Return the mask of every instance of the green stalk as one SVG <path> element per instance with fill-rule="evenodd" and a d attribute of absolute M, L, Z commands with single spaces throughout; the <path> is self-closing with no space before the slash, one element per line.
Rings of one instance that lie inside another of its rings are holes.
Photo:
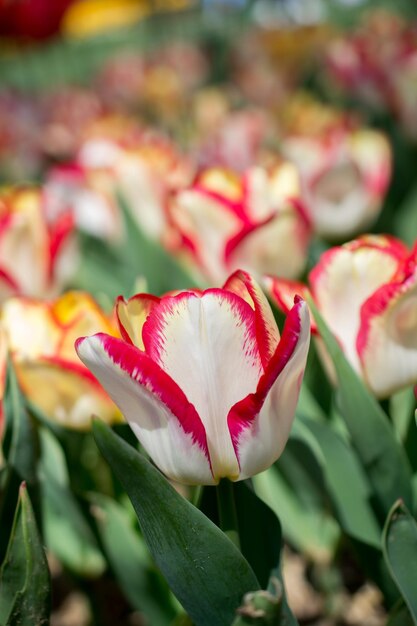
<path fill-rule="evenodd" d="M 233 483 L 227 479 L 222 479 L 216 487 L 218 510 L 219 515 L 220 527 L 223 531 L 236 546 L 240 551 L 239 529 L 234 494 Z"/>

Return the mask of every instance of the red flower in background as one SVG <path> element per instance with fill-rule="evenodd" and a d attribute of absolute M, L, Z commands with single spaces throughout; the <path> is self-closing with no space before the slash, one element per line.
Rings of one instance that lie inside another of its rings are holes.
<path fill-rule="evenodd" d="M 34 39 L 42 39 L 50 37 L 59 30 L 60 24 L 63 16 L 67 8 L 74 0 L 0 0 L 0 36 L 22 37 L 26 37 Z"/>

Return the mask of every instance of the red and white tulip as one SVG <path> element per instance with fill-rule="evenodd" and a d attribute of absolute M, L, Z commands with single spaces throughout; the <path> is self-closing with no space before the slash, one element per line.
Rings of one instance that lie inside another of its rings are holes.
<path fill-rule="evenodd" d="M 45 205 L 42 190 L 33 188 L 4 189 L 0 194 L 0 302 L 12 295 L 25 295 L 33 297 L 48 297 L 57 293 L 75 269 L 77 260 L 73 237 L 73 222 L 71 216 L 66 211 L 54 223 L 48 223 L 45 214 Z"/>
<path fill-rule="evenodd" d="M 217 484 L 224 476 L 236 482 L 268 468 L 281 454 L 290 432 L 306 362 L 310 333 L 309 315 L 306 304 L 298 298 L 288 315 L 281 338 L 268 302 L 255 281 L 246 273 L 238 271 L 229 278 L 223 288 L 177 292 L 159 298 L 141 293 L 126 301 L 120 298 L 116 307 L 122 340 L 103 333 L 79 339 L 76 346 L 79 355 L 117 404 L 141 443 L 157 465 L 168 477 L 184 484 Z"/>
<path fill-rule="evenodd" d="M 345 245 L 333 248 L 324 253 L 319 262 L 309 275 L 310 293 L 321 314 L 338 341 L 351 365 L 377 397 L 386 397 L 405 386 L 417 383 L 417 245 L 411 253 L 398 239 L 382 236 L 364 236 Z M 292 292 L 307 294 L 308 288 L 268 276 L 266 285 L 277 304 L 285 311 Z M 320 346 L 324 359 L 324 364 L 328 366 L 328 359 Z"/>
<path fill-rule="evenodd" d="M 318 136 L 289 136 L 283 142 L 282 148 L 284 155 L 295 163 L 300 170 L 306 204 L 315 231 L 320 235 L 331 240 L 345 239 L 363 231 L 378 218 L 390 180 L 391 172 L 391 149 L 383 133 L 374 130 L 366 129 L 350 130 L 341 124 L 338 128 L 334 128 Z"/>
<path fill-rule="evenodd" d="M 299 181 L 295 167 L 288 163 L 280 163 L 269 171 L 260 167 L 253 167 L 243 175 L 223 168 L 211 168 L 202 171 L 191 187 L 177 194 L 171 205 L 172 220 L 183 237 L 183 252 L 187 252 L 205 278 L 219 285 L 235 269 L 242 268 L 259 276 L 268 272 L 291 278 L 298 276 L 305 266 L 310 235 L 310 227 L 299 196 Z"/>
<path fill-rule="evenodd" d="M 110 241 L 119 241 L 123 233 L 123 226 L 121 213 L 114 192 L 114 183 L 105 171 L 88 169 L 75 164 L 55 166 L 49 171 L 44 187 L 45 212 L 48 220 L 52 222 L 61 219 L 62 215 L 69 212 L 72 216 L 75 224 L 82 231 L 99 238 L 103 238 Z"/>
<path fill-rule="evenodd" d="M 163 240 L 168 230 L 167 207 L 168 197 L 171 192 L 188 184 L 192 180 L 193 169 L 189 161 L 184 158 L 167 139 L 144 133 L 129 144 L 122 136 L 115 140 L 106 136 L 93 138 L 85 142 L 78 153 L 77 164 L 82 170 L 87 171 L 89 176 L 101 174 L 107 182 L 107 189 L 114 194 L 120 192 L 133 216 L 145 234 L 154 239 Z"/>

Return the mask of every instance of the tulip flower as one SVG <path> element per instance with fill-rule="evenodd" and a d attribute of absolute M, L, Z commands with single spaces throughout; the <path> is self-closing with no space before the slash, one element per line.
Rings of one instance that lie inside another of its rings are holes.
<path fill-rule="evenodd" d="M 365 129 L 350 130 L 341 124 L 337 127 L 328 129 L 320 136 L 289 136 L 283 142 L 282 149 L 285 156 L 296 164 L 300 171 L 306 205 L 315 231 L 320 235 L 331 240 L 345 239 L 361 232 L 376 220 L 382 208 L 382 204 L 390 181 L 391 167 L 391 152 L 388 142 L 383 134 L 375 130 Z"/>
<path fill-rule="evenodd" d="M 288 315 L 281 338 L 266 298 L 254 280 L 241 270 L 230 276 L 223 288 L 214 288 L 203 291 L 184 291 L 159 298 L 141 293 L 126 301 L 121 297 L 116 305 L 122 340 L 102 333 L 78 339 L 76 349 L 81 359 L 91 370 L 117 404 L 143 446 L 163 473 L 172 479 L 185 484 L 217 484 L 224 476 L 236 482 L 266 469 L 279 457 L 289 436 L 307 356 L 310 332 L 309 315 L 305 302 L 298 298 Z"/>
<path fill-rule="evenodd" d="M 235 269 L 242 268 L 254 274 L 273 273 L 289 278 L 294 278 L 300 274 L 306 262 L 310 230 L 300 197 L 298 176 L 294 167 L 286 162 L 275 165 L 270 171 L 259 167 L 254 167 L 241 176 L 230 170 L 219 168 L 211 168 L 202 171 L 192 186 L 177 194 L 171 205 L 171 213 L 173 221 L 183 238 L 182 252 L 190 257 L 202 274 L 212 282 L 220 283 Z"/>
<path fill-rule="evenodd" d="M 202 167 L 223 167 L 235 170 L 242 173 L 259 160 L 263 145 L 269 137 L 273 137 L 277 133 L 271 117 L 263 109 L 249 108 L 244 110 L 219 112 L 216 128 L 208 129 L 201 125 L 201 117 L 196 119 L 197 125 L 197 141 L 194 150 L 196 152 L 198 164 Z M 200 117 L 203 108 L 200 103 Z M 225 105 L 230 105 L 225 97 Z M 212 103 L 204 105 L 212 107 Z M 216 111 L 213 106 L 212 114 Z"/>
<path fill-rule="evenodd" d="M 74 0 L 56 0 L 56 2 L 50 2 L 47 0 L 0 0 L 0 36 L 19 37 L 23 37 L 37 39 L 42 39 L 50 37 L 58 31 L 64 14 L 68 7 Z"/>
<path fill-rule="evenodd" d="M 42 191 L 34 188 L 4 189 L 0 194 L 0 302 L 11 295 L 25 295 L 33 297 L 43 297 L 53 295 L 59 290 L 75 269 L 76 257 L 72 237 L 73 223 L 71 217 L 65 212 L 52 224 L 48 224 L 45 217 Z"/>
<path fill-rule="evenodd" d="M 351 365 L 377 397 L 384 398 L 403 387 L 417 383 L 417 245 L 411 253 L 398 239 L 382 236 L 364 236 L 345 245 L 333 248 L 324 253 L 309 275 L 310 294 L 321 314 L 338 341 Z M 267 277 L 266 285 L 276 303 L 285 311 L 288 307 L 289 300 L 294 292 L 306 295 L 307 287 L 272 277 Z M 328 357 L 320 343 L 319 350 L 324 358 L 324 366 L 329 367 Z"/>
<path fill-rule="evenodd" d="M 114 185 L 105 172 L 83 168 L 75 164 L 68 164 L 54 167 L 49 171 L 44 187 L 45 212 L 48 220 L 53 222 L 62 218 L 65 213 L 69 211 L 77 227 L 82 231 L 99 238 L 117 242 L 122 238 L 123 231 L 122 216 L 116 199 L 114 195 Z"/>
<path fill-rule="evenodd" d="M 414 22 L 409 22 L 392 12 L 378 9 L 369 13 L 359 28 L 331 42 L 328 48 L 326 56 L 329 77 L 336 86 L 375 109 L 388 111 L 397 117 L 404 130 L 413 140 L 417 140 L 417 128 L 415 112 L 416 104 L 417 48 L 417 30 Z"/>
<path fill-rule="evenodd" d="M 190 182 L 192 174 L 191 164 L 184 158 L 168 140 L 162 137 L 150 136 L 143 133 L 136 137 L 128 143 L 126 137 L 111 138 L 107 136 L 90 138 L 81 146 L 76 161 L 77 167 L 86 172 L 87 177 L 102 178 L 100 186 L 113 194 L 119 191 L 125 200 L 135 219 L 145 234 L 154 239 L 163 240 L 167 229 L 167 198 L 171 192 L 184 186 Z"/>
<path fill-rule="evenodd" d="M 0 330 L 4 335 L 11 354 L 20 386 L 29 400 L 39 407 L 48 418 L 68 428 L 82 430 L 89 428 L 92 414 L 100 414 L 105 421 L 112 422 L 120 418 L 119 412 L 89 371 L 79 362 L 74 347 L 74 341 L 81 333 L 103 331 L 113 334 L 117 334 L 113 324 L 88 294 L 80 292 L 70 292 L 51 302 L 41 301 L 24 298 L 11 298 L 4 304 L 1 315 Z"/>

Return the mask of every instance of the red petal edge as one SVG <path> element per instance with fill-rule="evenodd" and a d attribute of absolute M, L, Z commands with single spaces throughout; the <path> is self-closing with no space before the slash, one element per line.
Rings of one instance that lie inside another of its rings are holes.
<path fill-rule="evenodd" d="M 255 393 L 250 394 L 233 406 L 230 410 L 228 416 L 228 425 L 236 455 L 239 462 L 238 448 L 238 444 L 241 432 L 252 425 L 259 414 L 269 391 L 293 354 L 298 342 L 301 331 L 300 308 L 304 301 L 298 295 L 294 299 L 294 305 L 286 319 L 281 339 L 274 354 L 271 359 L 267 369 L 259 381 L 257 389 Z"/>
<path fill-rule="evenodd" d="M 167 374 L 146 354 L 134 346 L 104 333 L 99 333 L 93 336 L 98 338 L 108 358 L 133 380 L 156 396 L 171 412 L 177 419 L 184 432 L 191 435 L 195 443 L 201 448 L 209 462 L 211 469 L 211 464 L 205 429 L 201 420 L 193 404 L 189 402 L 184 393 L 171 377 Z M 80 345 L 86 338 L 82 337 L 76 340 L 75 347 L 77 351 Z"/>

